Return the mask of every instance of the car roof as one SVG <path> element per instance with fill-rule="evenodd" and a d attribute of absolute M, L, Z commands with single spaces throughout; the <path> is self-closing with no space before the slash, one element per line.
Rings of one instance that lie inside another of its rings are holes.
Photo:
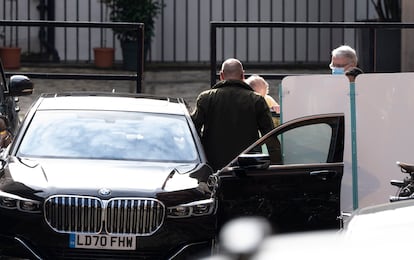
<path fill-rule="evenodd" d="M 39 98 L 37 110 L 97 110 L 120 111 L 135 111 L 161 113 L 176 114 L 182 115 L 187 113 L 187 108 L 183 99 L 179 98 L 161 97 L 141 94 L 117 93 L 80 92 L 82 93 L 44 93 Z"/>

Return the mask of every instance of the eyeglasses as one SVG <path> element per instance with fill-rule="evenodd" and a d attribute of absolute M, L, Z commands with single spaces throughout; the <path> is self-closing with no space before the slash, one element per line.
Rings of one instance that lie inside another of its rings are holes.
<path fill-rule="evenodd" d="M 349 66 L 349 63 L 345 64 L 331 64 L 333 63 L 329 64 L 329 68 L 331 69 L 336 68 L 343 68 L 347 66 L 348 64 Z"/>

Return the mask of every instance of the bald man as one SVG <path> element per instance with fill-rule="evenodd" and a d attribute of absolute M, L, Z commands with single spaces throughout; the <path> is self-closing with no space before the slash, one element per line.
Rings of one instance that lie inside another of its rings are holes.
<path fill-rule="evenodd" d="M 230 58 L 223 62 L 220 73 L 220 81 L 209 90 L 202 92 L 198 97 L 196 103 L 196 107 L 191 116 L 201 139 L 209 164 L 215 171 L 221 169 L 251 144 L 259 138 L 259 131 L 263 135 L 272 130 L 274 126 L 269 109 L 265 100 L 261 95 L 253 91 L 251 87 L 244 82 L 244 72 L 242 64 L 238 59 Z"/>

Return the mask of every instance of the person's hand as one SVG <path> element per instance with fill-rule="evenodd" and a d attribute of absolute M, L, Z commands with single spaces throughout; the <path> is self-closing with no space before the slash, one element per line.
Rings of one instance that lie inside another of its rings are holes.
<path fill-rule="evenodd" d="M 280 114 L 280 106 L 279 105 L 275 105 L 271 107 L 271 110 L 277 113 L 278 114 Z"/>

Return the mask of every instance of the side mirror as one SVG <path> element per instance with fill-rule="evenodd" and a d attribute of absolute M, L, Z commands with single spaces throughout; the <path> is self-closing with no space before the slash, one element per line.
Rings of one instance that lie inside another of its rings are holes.
<path fill-rule="evenodd" d="M 258 154 L 244 154 L 240 155 L 237 159 L 237 163 L 239 167 L 247 169 L 266 169 L 269 167 L 270 163 L 270 156 L 266 154 L 260 154 L 262 153 Z"/>
<path fill-rule="evenodd" d="M 26 76 L 20 75 L 14 75 L 10 77 L 9 87 L 9 91 L 8 95 L 13 96 L 22 96 L 31 95 L 33 92 L 33 84 L 30 79 Z"/>

